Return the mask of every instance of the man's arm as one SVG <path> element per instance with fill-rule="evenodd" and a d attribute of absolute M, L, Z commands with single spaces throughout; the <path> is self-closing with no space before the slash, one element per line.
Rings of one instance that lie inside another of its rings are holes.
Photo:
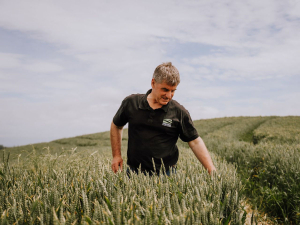
<path fill-rule="evenodd" d="M 111 166 L 114 173 L 115 171 L 115 173 L 119 170 L 119 166 L 122 171 L 123 161 L 121 154 L 121 147 L 122 139 L 123 127 L 120 127 L 116 126 L 113 122 L 111 123 L 110 136 L 111 141 L 112 153 L 113 157 Z"/>
<path fill-rule="evenodd" d="M 210 174 L 213 172 L 211 171 L 216 171 L 216 170 L 215 166 L 214 166 L 208 151 L 203 141 L 200 137 L 199 137 L 194 140 L 187 143 L 189 144 L 189 145 L 192 150 L 197 158 L 209 173 Z"/>

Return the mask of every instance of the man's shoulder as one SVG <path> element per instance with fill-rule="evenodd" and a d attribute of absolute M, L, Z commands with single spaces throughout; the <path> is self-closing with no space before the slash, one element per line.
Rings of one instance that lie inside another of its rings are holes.
<path fill-rule="evenodd" d="M 145 95 L 146 94 L 132 94 L 124 98 L 124 100 L 122 102 L 123 107 L 136 108 L 138 108 L 140 104 L 140 103 Z"/>
<path fill-rule="evenodd" d="M 137 93 L 138 94 L 132 94 L 124 98 L 126 99 L 123 100 L 131 101 L 138 100 L 142 98 L 144 95 L 145 97 L 145 94 L 141 94 Z"/>

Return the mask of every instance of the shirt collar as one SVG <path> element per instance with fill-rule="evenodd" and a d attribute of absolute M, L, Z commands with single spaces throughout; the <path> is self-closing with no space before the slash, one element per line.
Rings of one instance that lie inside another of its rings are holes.
<path fill-rule="evenodd" d="M 149 104 L 147 100 L 147 96 L 152 92 L 152 89 L 149 89 L 146 93 L 141 99 L 139 103 L 139 108 L 142 109 L 152 110 L 152 109 Z M 166 113 L 168 110 L 170 101 L 167 105 L 163 105 L 160 109 L 164 110 Z"/>

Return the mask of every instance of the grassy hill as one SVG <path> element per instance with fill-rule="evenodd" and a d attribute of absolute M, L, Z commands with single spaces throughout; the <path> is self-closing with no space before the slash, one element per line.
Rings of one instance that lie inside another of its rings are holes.
<path fill-rule="evenodd" d="M 76 148 L 78 152 L 85 151 L 83 152 L 89 151 L 87 152 L 99 151 L 104 154 L 110 154 L 110 136 L 109 131 L 105 131 L 107 132 L 103 132 L 78 136 L 75 137 L 58 139 L 50 142 L 38 143 L 27 145 L 0 149 L 0 152 L 7 151 L 5 152 L 10 152 L 10 160 L 16 160 L 21 154 L 21 158 L 25 157 L 27 154 L 31 154 L 34 149 L 37 154 L 48 152 L 49 151 L 54 154 L 56 153 L 60 154 L 63 150 L 70 150 Z M 256 120 L 257 117 L 230 117 L 226 118 L 219 118 L 215 119 L 199 120 L 193 122 L 200 136 L 205 139 L 206 135 L 215 132 L 220 129 L 229 125 L 233 125 L 240 121 L 245 121 L 245 119 Z M 253 132 L 255 127 L 261 124 L 255 122 L 254 127 L 250 127 L 249 130 L 243 131 L 239 138 L 243 140 L 252 142 L 254 137 Z M 123 140 L 122 138 L 124 149 L 127 145 L 128 136 L 127 129 L 124 129 L 123 136 Z M 258 117 L 263 122 L 278 117 Z M 183 146 L 183 143 L 179 140 L 178 144 Z"/>
<path fill-rule="evenodd" d="M 157 202 L 148 203 L 153 196 L 148 199 L 140 199 L 133 208 L 126 195 L 141 198 L 138 190 L 145 190 L 149 194 L 146 187 L 135 184 L 136 189 L 129 195 L 123 188 L 133 180 L 129 181 L 123 173 L 116 178 L 111 172 L 110 167 L 111 154 L 109 132 L 105 132 L 55 140 L 51 142 L 8 148 L 1 151 L 5 152 L 0 162 L 2 188 L 6 187 L 3 182 L 12 178 L 7 175 L 8 168 L 19 169 L 19 177 L 24 176 L 21 171 L 28 170 L 35 174 L 40 170 L 41 177 L 37 180 L 32 179 L 32 189 L 36 186 L 46 187 L 43 181 L 50 175 L 55 177 L 52 170 L 48 172 L 50 166 L 63 175 L 67 173 L 71 174 L 77 171 L 79 179 L 93 167 L 95 163 L 99 166 L 98 171 L 91 172 L 94 181 L 89 184 L 96 185 L 97 176 L 103 179 L 102 183 L 106 189 L 110 188 L 112 193 L 90 196 L 86 202 L 90 208 L 86 210 L 84 202 L 78 203 L 73 210 L 69 204 L 61 202 L 73 199 L 76 203 L 75 191 L 79 191 L 78 198 L 82 199 L 90 193 L 91 189 L 86 189 L 82 193 L 82 185 L 88 185 L 87 178 L 82 178 L 82 184 L 74 188 L 74 192 L 63 192 L 62 189 L 53 189 L 54 192 L 58 190 L 64 193 L 57 198 L 61 203 L 47 199 L 51 217 L 43 218 L 52 222 L 61 217 L 60 224 L 65 220 L 74 222 L 77 218 L 77 222 L 84 218 L 96 223 L 100 221 L 115 224 L 119 220 L 140 223 L 146 220 L 159 222 L 165 225 L 163 221 L 180 222 L 206 221 L 219 224 L 238 224 L 245 219 L 242 204 L 246 197 L 252 205 L 265 212 L 279 223 L 287 222 L 293 224 L 300 224 L 300 117 L 296 116 L 281 117 L 273 116 L 271 117 L 229 117 L 194 121 L 195 126 L 211 153 L 218 170 L 220 180 L 214 180 L 213 184 L 189 150 L 186 143 L 179 140 L 180 158 L 178 165 L 178 171 L 171 183 L 167 180 L 161 181 L 163 185 L 168 185 L 173 191 L 168 189 L 159 190 L 154 186 Z M 7 202 L 1 211 L 9 212 L 14 204 L 3 192 L 2 201 Z M 156 215 L 151 210 L 160 208 L 160 200 L 171 205 Z M 127 129 L 123 135 L 123 155 L 126 159 Z M 125 207 L 121 217 L 116 214 L 114 207 Z M 35 221 L 40 221 L 38 216 L 26 214 L 26 218 Z M 190 186 L 185 182 L 192 183 L 199 178 L 201 183 Z M 214 189 L 215 198 L 205 188 Z M 124 203 L 118 206 L 111 203 L 119 200 Z M 76 217 L 73 211 L 79 210 L 81 217 Z M 232 199 L 234 192 L 238 194 L 235 203 Z M 219 187 L 218 192 L 210 185 L 215 185 Z M 101 208 L 103 200 L 108 208 Z M 149 185 L 149 180 L 144 180 L 145 186 Z M 113 180 L 115 189 L 109 186 Z M 193 202 L 189 202 L 189 198 L 198 199 Z M 2 223 L 5 219 L 14 219 L 2 216 Z M 212 216 L 216 217 L 217 213 L 219 217 L 213 221 Z M 148 178 L 154 183 L 156 178 Z M 243 184 L 243 189 L 239 184 L 239 179 Z M 121 184 L 119 179 L 123 180 L 125 184 Z M 60 185 L 71 185 L 66 182 Z M 172 200 L 176 196 L 178 202 Z M 201 192 L 207 194 L 201 197 Z M 203 206 L 207 210 L 202 212 Z M 134 214 L 132 209 L 138 210 Z M 228 192 L 229 185 L 232 190 Z M 19 207 L 15 205 L 15 211 Z M 54 213 L 50 208 L 54 207 Z M 36 202 L 31 199 L 31 203 Z M 150 209 L 146 205 L 151 205 Z M 145 179 L 140 177 L 136 179 Z"/>
<path fill-rule="evenodd" d="M 76 151 L 88 154 L 88 153 L 92 152 L 97 151 L 102 154 L 107 155 L 111 155 L 110 140 L 110 136 L 109 131 L 104 132 L 79 136 L 68 138 L 64 138 L 56 140 L 50 142 L 38 143 L 29 145 L 13 147 L 7 148 L 1 151 L 10 152 L 10 160 L 15 161 L 19 156 L 22 158 L 26 158 L 27 155 L 32 154 L 33 150 L 34 150 L 36 154 L 41 154 L 48 153 L 49 151 L 53 154 L 60 154 L 65 151 L 70 151 L 76 148 Z M 126 146 L 127 140 L 127 131 L 125 128 L 123 136 L 123 140 L 124 146 Z"/>

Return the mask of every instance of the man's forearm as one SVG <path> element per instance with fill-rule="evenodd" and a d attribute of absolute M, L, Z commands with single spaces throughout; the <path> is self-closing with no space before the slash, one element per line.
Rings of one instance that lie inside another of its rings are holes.
<path fill-rule="evenodd" d="M 122 135 L 123 127 L 120 127 L 116 126 L 113 122 L 111 123 L 110 136 L 112 152 L 113 157 L 116 157 L 121 156 L 121 151 Z"/>
<path fill-rule="evenodd" d="M 121 149 L 122 135 L 123 127 L 119 127 L 117 126 L 112 122 L 111 126 L 110 135 L 111 142 L 112 152 L 113 157 L 111 166 L 113 171 L 114 172 L 116 173 L 119 169 L 122 170 L 123 164 L 123 160 L 121 154 Z"/>
<path fill-rule="evenodd" d="M 205 168 L 205 170 L 206 168 L 211 175 L 211 172 L 216 170 L 209 153 L 203 141 L 199 136 L 198 138 L 190 142 L 189 141 L 189 145 L 192 150 L 197 158 Z"/>

